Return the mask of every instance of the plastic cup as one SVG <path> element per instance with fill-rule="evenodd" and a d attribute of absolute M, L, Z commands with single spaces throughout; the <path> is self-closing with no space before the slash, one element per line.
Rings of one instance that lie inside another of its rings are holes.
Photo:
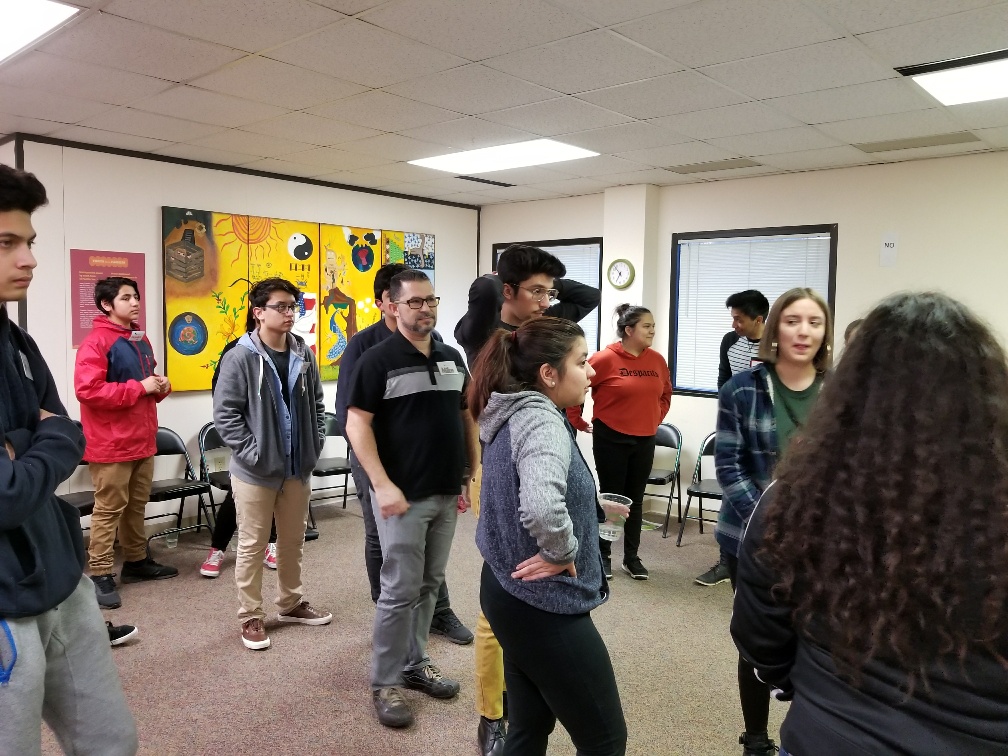
<path fill-rule="evenodd" d="M 626 519 L 624 516 L 606 511 L 606 520 L 599 524 L 599 534 L 601 538 L 610 541 L 615 541 L 619 539 L 623 533 Z M 618 494 L 606 493 L 601 493 L 599 496 L 600 502 L 610 502 L 627 506 L 631 506 L 632 502 L 629 498 Z"/>
<path fill-rule="evenodd" d="M 166 532 L 165 539 L 165 544 L 167 548 L 172 549 L 176 548 L 178 546 L 178 542 L 179 534 L 177 530 Z"/>

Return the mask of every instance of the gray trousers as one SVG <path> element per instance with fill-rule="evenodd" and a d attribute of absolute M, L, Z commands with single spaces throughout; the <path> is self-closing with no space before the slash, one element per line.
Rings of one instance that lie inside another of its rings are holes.
<path fill-rule="evenodd" d="M 373 491 L 371 499 L 383 556 L 381 571 L 381 594 L 377 602 L 373 632 L 372 689 L 401 685 L 402 671 L 421 667 L 430 662 L 426 650 L 430 627 L 438 592 L 443 582 L 457 519 L 457 495 L 441 495 L 410 501 L 410 508 L 405 514 L 383 519 Z"/>
<path fill-rule="evenodd" d="M 126 703 L 116 667 L 112 658 L 108 633 L 97 604 L 92 580 L 83 576 L 75 591 L 57 607 L 37 616 L 15 619 L 4 619 L 0 629 L 0 667 L 11 674 L 8 683 L 0 687 L 0 756 L 35 756 L 41 753 L 41 729 L 43 720 L 51 727 L 65 753 L 83 756 L 130 756 L 138 751 L 138 738 L 135 723 Z"/>

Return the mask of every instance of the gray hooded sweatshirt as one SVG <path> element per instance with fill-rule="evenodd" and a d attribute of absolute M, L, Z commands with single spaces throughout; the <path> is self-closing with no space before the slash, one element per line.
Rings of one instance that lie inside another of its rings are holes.
<path fill-rule="evenodd" d="M 604 578 L 598 542 L 597 497 L 595 482 L 563 415 L 549 399 L 535 390 L 508 394 L 493 393 L 479 421 L 483 453 L 483 473 L 476 541 L 483 558 L 505 590 L 517 598 L 537 608 L 559 614 L 580 614 L 588 612 L 608 599 L 608 586 Z M 577 578 L 566 573 L 534 581 L 515 580 L 510 576 L 518 564 L 538 553 L 548 562 L 562 564 L 574 561 Z"/>
<path fill-rule="evenodd" d="M 319 458 L 325 439 L 323 390 L 315 357 L 303 340 L 291 334 L 287 336 L 290 353 L 288 383 L 290 390 L 290 407 L 284 402 L 276 367 L 267 354 L 257 332 L 253 331 L 241 337 L 237 345 L 222 357 L 217 387 L 213 395 L 213 412 L 214 424 L 224 443 L 231 449 L 230 474 L 249 484 L 280 490 L 286 478 L 295 477 L 307 482 Z"/>

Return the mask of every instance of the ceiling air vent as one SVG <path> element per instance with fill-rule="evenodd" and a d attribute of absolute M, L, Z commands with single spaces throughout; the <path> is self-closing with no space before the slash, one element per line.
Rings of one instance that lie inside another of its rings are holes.
<path fill-rule="evenodd" d="M 690 174 L 742 168 L 758 167 L 763 165 L 748 158 L 735 158 L 724 160 L 707 162 L 676 166 L 668 167 L 667 170 L 681 174 Z"/>
<path fill-rule="evenodd" d="M 915 148 L 960 144 L 981 141 L 978 137 L 968 131 L 904 139 L 852 144 L 854 147 L 866 153 L 873 153 Z"/>
<path fill-rule="evenodd" d="M 501 187 L 513 187 L 515 184 L 490 180 L 471 176 L 462 175 L 458 175 L 454 178 L 469 181 Z"/>

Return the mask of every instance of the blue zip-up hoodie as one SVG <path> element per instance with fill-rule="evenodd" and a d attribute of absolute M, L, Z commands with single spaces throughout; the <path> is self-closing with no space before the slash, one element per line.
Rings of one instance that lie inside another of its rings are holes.
<path fill-rule="evenodd" d="M 562 614 L 582 614 L 590 611 L 608 599 L 608 587 L 603 574 L 596 511 L 597 493 L 594 479 L 575 441 L 573 431 L 562 414 L 544 395 L 534 390 L 507 394 L 493 393 L 479 421 L 483 455 L 483 473 L 476 541 L 481 554 L 504 589 L 517 598 L 541 610 Z M 574 562 L 577 578 L 565 574 L 532 581 L 515 580 L 511 576 L 517 565 L 538 553 L 554 565 Z"/>

